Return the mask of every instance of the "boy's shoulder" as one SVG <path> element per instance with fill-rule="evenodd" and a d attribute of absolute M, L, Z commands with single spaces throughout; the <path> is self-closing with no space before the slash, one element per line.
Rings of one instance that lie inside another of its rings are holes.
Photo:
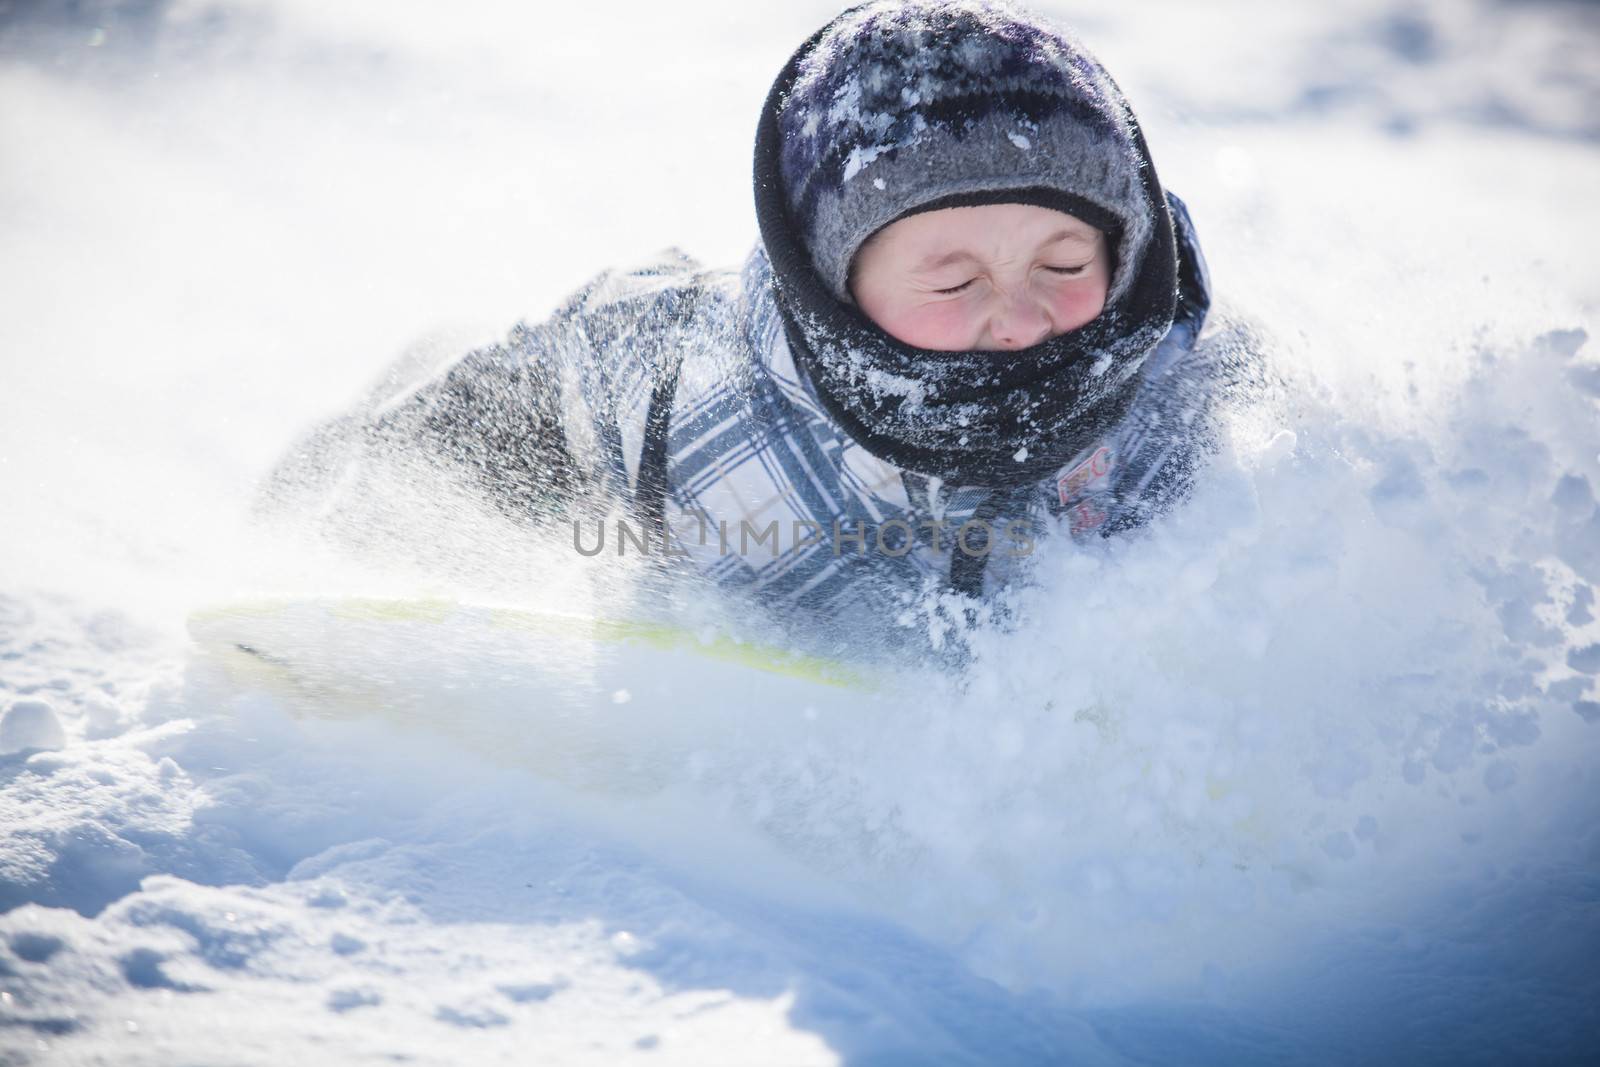
<path fill-rule="evenodd" d="M 698 301 L 721 294 L 732 271 L 708 268 L 693 256 L 675 246 L 664 249 L 629 266 L 604 270 L 566 298 L 549 318 L 551 322 L 623 317 L 657 311 L 681 318 Z"/>

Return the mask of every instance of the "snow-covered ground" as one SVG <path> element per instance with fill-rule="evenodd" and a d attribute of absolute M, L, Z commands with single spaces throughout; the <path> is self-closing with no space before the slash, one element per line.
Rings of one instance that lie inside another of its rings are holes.
<path fill-rule="evenodd" d="M 1223 301 L 1253 323 L 1280 384 L 1234 423 L 1231 446 L 1184 511 L 1144 537 L 1098 546 L 1046 545 L 1012 633 L 980 637 L 967 689 L 868 716 L 816 716 L 802 745 L 750 709 L 751 729 L 658 794 L 584 792 L 380 721 L 300 722 L 266 697 L 224 702 L 184 678 L 189 611 L 260 591 L 358 581 L 336 560 L 268 540 L 244 522 L 252 485 L 301 427 L 344 406 L 384 363 L 418 337 L 492 337 L 602 269 L 677 243 L 708 262 L 735 262 L 755 236 L 748 184 L 750 141 L 762 93 L 791 48 L 834 11 L 826 4 L 333 5 L 301 0 L 0 5 L 0 752 L 0 1064 L 361 1063 L 1550 1063 L 1583 1061 L 1600 1042 L 1600 352 L 1591 336 L 1600 299 L 1600 8 L 1580 3 L 1445 2 L 1053 4 L 1115 71 L 1145 122 L 1165 181 L 1191 204 Z M 535 600 L 537 560 L 496 591 Z M 672 682 L 685 712 L 701 666 Z"/>

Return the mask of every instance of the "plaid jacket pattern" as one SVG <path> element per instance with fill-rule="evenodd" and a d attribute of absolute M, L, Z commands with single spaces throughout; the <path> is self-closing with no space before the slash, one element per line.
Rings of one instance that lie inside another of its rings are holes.
<path fill-rule="evenodd" d="M 904 602 L 946 580 L 954 552 L 986 553 L 985 593 L 1016 577 L 1037 540 L 1058 531 L 1074 536 L 1099 535 L 1140 525 L 1182 495 L 1206 448 L 1215 377 L 1214 354 L 1201 338 L 1211 297 L 1206 270 L 1187 210 L 1172 196 L 1175 227 L 1187 265 L 1177 322 L 1149 360 L 1140 394 L 1119 426 L 1048 479 L 1014 495 L 991 521 L 970 526 L 986 488 L 949 485 L 895 467 L 871 455 L 831 421 L 790 354 L 764 253 L 757 247 L 739 271 L 704 271 L 683 254 L 670 253 L 633 271 L 603 274 L 544 325 L 536 356 L 557 361 L 569 446 L 609 494 L 627 499 L 637 492 L 646 418 L 656 377 L 671 360 L 681 360 L 667 435 L 665 519 L 671 547 L 713 580 L 770 602 L 834 615 L 862 600 Z"/>
<path fill-rule="evenodd" d="M 740 270 L 707 271 L 677 252 L 635 269 L 602 273 L 542 323 L 516 325 L 505 341 L 440 362 L 427 352 L 404 355 L 355 409 L 315 429 L 293 448 L 263 486 L 262 511 L 311 520 L 336 539 L 365 552 L 431 552 L 430 545 L 391 544 L 389 533 L 451 522 L 453 493 L 475 494 L 510 516 L 535 523 L 592 511 L 637 500 L 650 404 L 670 368 L 678 367 L 665 439 L 663 520 L 672 547 L 693 570 L 777 610 L 839 619 L 854 606 L 895 612 L 948 580 L 957 553 L 986 553 L 982 577 L 985 594 L 1021 575 L 1032 546 L 1048 535 L 1094 536 L 1138 526 L 1182 496 L 1211 443 L 1211 417 L 1232 346 L 1223 330 L 1208 341 L 1209 284 L 1187 211 L 1171 197 L 1182 260 L 1178 321 L 1148 361 L 1140 393 L 1119 426 L 1049 478 L 1018 491 L 985 516 L 977 514 L 990 494 L 982 487 L 944 485 L 877 459 L 832 423 L 789 352 L 765 254 L 757 247 Z"/>

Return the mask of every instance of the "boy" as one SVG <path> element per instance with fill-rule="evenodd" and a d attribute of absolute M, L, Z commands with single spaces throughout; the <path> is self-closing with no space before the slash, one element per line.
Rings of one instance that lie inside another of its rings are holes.
<path fill-rule="evenodd" d="M 1211 299 L 1202 260 L 1183 204 L 1163 192 L 1133 114 L 1102 67 L 1073 39 L 999 2 L 882 0 L 843 12 L 798 49 L 764 104 L 756 139 L 755 188 L 762 242 L 739 272 L 705 270 L 681 255 L 594 280 L 541 325 L 517 325 L 504 344 L 471 352 L 433 375 L 394 374 L 363 408 L 321 430 L 272 479 L 274 501 L 345 526 L 372 521 L 356 500 L 381 494 L 377 468 L 398 463 L 484 494 L 504 513 L 536 524 L 557 521 L 577 552 L 651 551 L 782 609 L 798 607 L 836 619 L 854 606 L 905 604 L 933 588 L 980 596 L 999 587 L 1051 528 L 1108 533 L 1141 524 L 1180 495 L 1206 442 L 1215 363 L 1196 342 Z M 610 528 L 592 516 L 620 502 L 632 515 Z"/>

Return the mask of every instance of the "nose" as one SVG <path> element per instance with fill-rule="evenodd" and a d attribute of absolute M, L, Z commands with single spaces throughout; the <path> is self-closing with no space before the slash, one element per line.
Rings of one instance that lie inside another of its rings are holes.
<path fill-rule="evenodd" d="M 990 320 L 989 329 L 995 348 L 1005 350 L 1025 348 L 1045 340 L 1051 333 L 1051 321 L 1046 310 L 1037 300 L 1031 299 L 1025 294 L 1007 294 L 1000 295 L 1000 302 Z"/>

